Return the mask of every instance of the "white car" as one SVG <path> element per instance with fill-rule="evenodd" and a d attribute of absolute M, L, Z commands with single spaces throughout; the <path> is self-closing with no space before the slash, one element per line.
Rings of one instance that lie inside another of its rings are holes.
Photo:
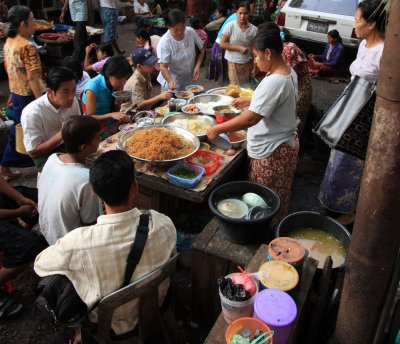
<path fill-rule="evenodd" d="M 327 44 L 327 38 L 326 36 L 329 31 L 335 29 L 340 33 L 344 45 L 350 47 L 357 47 L 360 41 L 356 36 L 353 28 L 354 24 L 354 17 L 359 1 L 357 0 L 288 0 L 282 8 L 277 20 L 279 26 L 287 28 L 290 32 L 294 39 L 306 41 Z"/>

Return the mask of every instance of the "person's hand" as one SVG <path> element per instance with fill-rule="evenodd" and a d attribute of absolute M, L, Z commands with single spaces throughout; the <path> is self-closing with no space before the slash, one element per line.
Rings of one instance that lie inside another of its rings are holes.
<path fill-rule="evenodd" d="M 36 203 L 32 200 L 26 197 L 22 196 L 16 200 L 16 203 L 20 206 L 28 205 L 34 207 L 36 210 L 37 208 L 37 207 Z"/>
<path fill-rule="evenodd" d="M 249 48 L 247 47 L 241 46 L 239 50 L 239 52 L 243 54 L 247 54 L 249 50 Z"/>
<path fill-rule="evenodd" d="M 122 122 L 129 122 L 130 119 L 129 116 L 121 112 L 114 112 L 112 113 L 111 114 L 111 118 L 117 121 Z"/>
<path fill-rule="evenodd" d="M 218 135 L 220 134 L 218 130 L 217 131 L 217 126 L 213 126 L 215 127 L 212 127 L 208 129 L 207 130 L 206 135 L 207 133 L 207 138 L 211 141 L 212 141 L 216 139 L 217 139 Z"/>
<path fill-rule="evenodd" d="M 163 100 L 170 100 L 172 98 L 173 94 L 174 93 L 170 90 L 163 92 L 160 94 L 160 99 Z"/>
<path fill-rule="evenodd" d="M 85 48 L 85 52 L 88 53 L 93 49 L 94 49 L 98 46 L 94 43 L 92 43 Z"/>
<path fill-rule="evenodd" d="M 173 81 L 169 82 L 169 86 L 170 90 L 174 91 L 175 89 L 176 91 L 177 87 L 176 83 L 172 80 Z"/>
<path fill-rule="evenodd" d="M 31 205 L 22 205 L 17 209 L 18 215 L 18 217 L 29 218 L 31 218 L 37 215 L 37 209 Z"/>
<path fill-rule="evenodd" d="M 234 107 L 238 109 L 242 109 L 250 105 L 250 99 L 252 98 L 246 97 L 241 97 L 234 99 L 231 104 Z"/>
<path fill-rule="evenodd" d="M 196 81 L 199 79 L 200 75 L 200 67 L 195 67 L 193 74 L 193 80 Z"/>

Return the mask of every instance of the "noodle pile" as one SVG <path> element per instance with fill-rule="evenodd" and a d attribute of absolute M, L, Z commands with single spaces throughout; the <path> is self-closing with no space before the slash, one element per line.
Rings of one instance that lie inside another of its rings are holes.
<path fill-rule="evenodd" d="M 151 161 L 161 161 L 179 158 L 187 155 L 193 152 L 194 148 L 192 143 L 170 129 L 164 128 L 151 128 L 146 130 L 141 130 L 134 134 L 126 143 L 126 150 L 130 155 Z"/>

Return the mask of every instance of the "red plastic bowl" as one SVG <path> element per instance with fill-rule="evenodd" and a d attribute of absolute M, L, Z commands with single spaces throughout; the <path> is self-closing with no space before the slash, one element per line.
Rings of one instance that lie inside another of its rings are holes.
<path fill-rule="evenodd" d="M 213 152 L 209 151 L 201 150 L 199 150 L 185 160 L 188 161 L 188 162 L 202 167 L 206 170 L 205 171 L 204 175 L 209 175 L 213 173 L 218 167 L 219 163 L 222 158 L 222 156 Z M 205 163 L 201 163 L 197 162 L 197 158 L 201 158 L 204 162 Z M 208 162 L 213 162 L 209 164 L 208 163 Z"/>
<path fill-rule="evenodd" d="M 226 122 L 232 119 L 233 118 L 227 117 L 222 117 L 216 114 L 215 115 L 216 121 L 218 124 Z"/>
<path fill-rule="evenodd" d="M 60 35 L 57 33 L 44 33 L 39 36 L 42 39 L 49 40 L 53 40 L 55 41 L 59 39 Z"/>

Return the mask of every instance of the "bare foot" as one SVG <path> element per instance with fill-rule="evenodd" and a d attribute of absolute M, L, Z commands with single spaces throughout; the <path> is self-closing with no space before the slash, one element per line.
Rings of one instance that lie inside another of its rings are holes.
<path fill-rule="evenodd" d="M 344 214 L 340 215 L 336 220 L 343 225 L 347 226 L 353 223 L 355 218 L 355 213 L 353 212 L 354 213 Z"/>

